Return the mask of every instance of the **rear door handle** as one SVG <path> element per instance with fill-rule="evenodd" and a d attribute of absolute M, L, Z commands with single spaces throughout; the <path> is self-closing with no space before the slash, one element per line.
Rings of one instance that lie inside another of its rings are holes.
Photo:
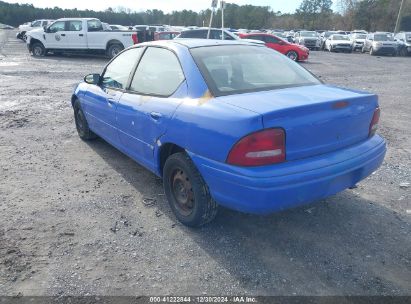
<path fill-rule="evenodd" d="M 158 120 L 162 117 L 161 113 L 155 112 L 151 112 L 150 115 L 153 120 Z"/>

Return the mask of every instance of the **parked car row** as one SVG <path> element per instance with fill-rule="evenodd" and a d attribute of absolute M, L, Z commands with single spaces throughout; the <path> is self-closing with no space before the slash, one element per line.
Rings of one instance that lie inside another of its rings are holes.
<path fill-rule="evenodd" d="M 137 25 L 131 26 L 111 25 L 94 18 L 67 18 L 54 21 L 46 19 L 37 20 L 21 25 L 16 37 L 28 42 L 28 49 L 35 55 L 43 55 L 50 51 L 55 53 L 70 50 L 70 51 L 105 52 L 109 57 L 113 57 L 125 48 L 133 44 L 157 40 L 165 40 L 190 38 L 235 40 L 245 39 L 253 43 L 263 44 L 285 55 L 295 61 L 303 61 L 308 59 L 310 50 L 324 50 L 332 52 L 351 52 L 355 51 L 368 52 L 372 55 L 381 54 L 400 55 L 405 56 L 411 54 L 411 33 L 399 33 L 394 37 L 393 33 L 384 32 L 368 33 L 364 30 L 344 31 L 312 31 L 300 29 L 289 31 L 277 30 L 263 30 L 229 29 L 203 28 L 195 26 L 183 27 L 164 25 Z M 97 36 L 90 32 L 100 32 Z M 98 37 L 94 43 L 92 36 Z"/>

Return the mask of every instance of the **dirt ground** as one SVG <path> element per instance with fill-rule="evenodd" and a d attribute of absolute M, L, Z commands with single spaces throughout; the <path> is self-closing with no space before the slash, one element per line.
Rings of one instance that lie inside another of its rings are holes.
<path fill-rule="evenodd" d="M 38 59 L 30 57 L 24 43 L 15 39 L 13 31 L 0 32 L 0 295 L 239 295 L 411 295 L 411 213 L 411 188 L 399 184 L 411 182 L 411 90 L 410 79 L 411 57 L 373 57 L 367 54 L 341 54 L 312 52 L 309 61 L 303 65 L 329 83 L 371 91 L 379 94 L 382 111 L 380 132 L 388 141 L 388 151 L 384 164 L 377 172 L 359 184 L 358 188 L 344 192 L 309 206 L 267 216 L 254 216 L 221 209 L 215 221 L 206 227 L 195 230 L 184 227 L 175 220 L 164 197 L 161 180 L 100 139 L 86 144 L 76 134 L 70 100 L 72 90 L 85 74 L 101 71 L 108 59 L 87 56 L 50 56 Z"/>

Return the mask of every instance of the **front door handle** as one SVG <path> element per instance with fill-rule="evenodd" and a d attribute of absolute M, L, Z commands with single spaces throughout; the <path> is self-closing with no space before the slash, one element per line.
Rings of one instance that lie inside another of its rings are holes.
<path fill-rule="evenodd" d="M 83 37 L 85 35 L 83 34 L 79 34 L 80 37 Z"/>
<path fill-rule="evenodd" d="M 150 115 L 152 119 L 157 121 L 158 120 L 162 117 L 161 113 L 155 112 L 151 112 Z"/>
<path fill-rule="evenodd" d="M 67 35 L 65 34 L 61 34 L 61 36 L 65 37 Z"/>

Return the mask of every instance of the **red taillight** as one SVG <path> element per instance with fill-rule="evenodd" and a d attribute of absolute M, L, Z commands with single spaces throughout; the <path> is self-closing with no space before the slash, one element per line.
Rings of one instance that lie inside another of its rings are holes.
<path fill-rule="evenodd" d="M 256 132 L 246 136 L 236 143 L 230 152 L 227 159 L 227 163 L 240 166 L 257 166 L 266 165 L 283 162 L 285 161 L 285 134 L 283 129 L 276 128 L 274 129 L 268 129 Z"/>
<path fill-rule="evenodd" d="M 380 111 L 379 107 L 377 107 L 374 112 L 371 122 L 369 130 L 369 137 L 373 136 L 375 134 L 378 127 L 379 120 L 380 116 Z"/>
<path fill-rule="evenodd" d="M 133 43 L 136 44 L 138 43 L 138 37 L 136 33 L 133 33 L 132 36 Z"/>

